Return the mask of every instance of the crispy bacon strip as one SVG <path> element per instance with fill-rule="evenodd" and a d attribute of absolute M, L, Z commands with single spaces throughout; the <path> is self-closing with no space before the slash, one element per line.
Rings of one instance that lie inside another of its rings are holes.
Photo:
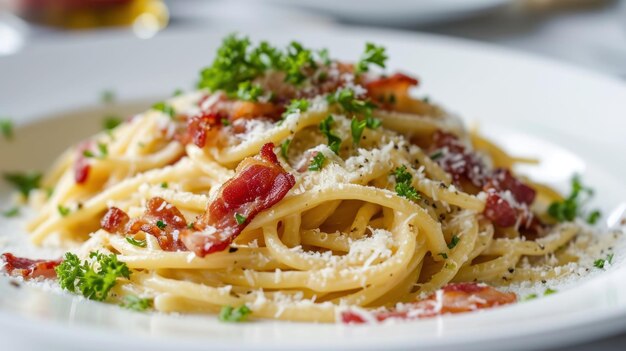
<path fill-rule="evenodd" d="M 390 319 L 399 319 L 410 320 L 433 317 L 439 315 L 461 313 L 490 308 L 516 302 L 517 298 L 515 294 L 502 292 L 486 285 L 475 283 L 450 283 L 425 299 L 414 303 L 405 305 L 401 310 L 397 309 L 371 312 L 371 319 L 359 312 L 348 310 L 341 314 L 342 322 L 348 324 L 361 324 L 373 320 L 380 322 Z"/>
<path fill-rule="evenodd" d="M 61 263 L 62 259 L 54 260 L 36 260 L 15 256 L 10 253 L 4 253 L 0 256 L 4 262 L 4 270 L 6 270 L 9 275 L 17 276 L 21 276 L 25 278 L 35 278 L 39 277 L 50 278 L 56 278 L 55 267 Z"/>
<path fill-rule="evenodd" d="M 187 249 L 180 239 L 180 234 L 187 229 L 187 223 L 183 215 L 176 207 L 159 197 L 156 197 L 149 200 L 146 206 L 146 210 L 143 216 L 131 220 L 125 212 L 116 207 L 111 207 L 104 216 L 101 221 L 102 228 L 111 233 L 135 234 L 141 231 L 154 236 L 158 239 L 160 247 L 166 251 L 187 251 Z"/>
<path fill-rule="evenodd" d="M 77 157 L 74 164 L 74 176 L 76 184 L 84 184 L 87 180 L 90 172 L 91 166 L 89 160 L 84 156 L 84 152 L 92 148 L 94 142 L 90 141 L 86 141 L 78 145 L 77 152 Z"/>
<path fill-rule="evenodd" d="M 221 251 L 227 248 L 230 244 L 258 213 L 271 207 L 282 199 L 295 184 L 295 178 L 281 167 L 276 156 L 273 151 L 274 146 L 271 142 L 263 146 L 259 155 L 253 158 L 246 158 L 237 168 L 236 175 L 221 186 L 214 201 L 209 204 L 207 211 L 194 225 L 194 231 L 187 231 L 182 234 L 182 239 L 187 247 L 201 257 L 211 253 Z"/>
<path fill-rule="evenodd" d="M 214 139 L 217 132 L 221 127 L 221 117 L 216 113 L 210 112 L 206 112 L 188 119 L 186 133 L 183 134 L 182 139 L 183 144 L 192 143 L 201 148 L 205 146 L 208 140 Z"/>
<path fill-rule="evenodd" d="M 423 107 L 421 103 L 412 99 L 409 95 L 409 89 L 413 86 L 418 85 L 418 80 L 401 73 L 396 73 L 390 76 L 380 78 L 365 83 L 365 87 L 368 92 L 369 97 L 383 109 L 390 109 L 402 112 L 408 112 L 421 111 Z"/>

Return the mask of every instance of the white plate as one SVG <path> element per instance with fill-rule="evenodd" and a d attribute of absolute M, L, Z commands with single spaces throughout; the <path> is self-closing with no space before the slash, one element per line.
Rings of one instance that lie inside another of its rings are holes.
<path fill-rule="evenodd" d="M 348 21 L 366 24 L 378 24 L 398 26 L 423 25 L 465 17 L 496 9 L 512 1 L 513 0 L 387 0 L 383 1 L 377 0 L 292 0 L 265 0 L 270 2 L 313 10 L 322 13 L 329 14 Z"/>
<path fill-rule="evenodd" d="M 626 267 L 622 264 L 623 250 L 616 254 L 616 263 L 610 269 L 549 297 L 474 314 L 458 315 L 393 325 L 355 326 L 262 322 L 233 325 L 219 324 L 214 318 L 132 313 L 112 306 L 44 292 L 30 287 L 14 288 L 4 276 L 0 280 L 0 335 L 4 346 L 72 350 L 193 350 L 246 348 L 272 350 L 355 349 L 431 349 L 446 350 L 520 348 L 561 345 L 599 337 L 626 329 Z M 573 171 L 582 172 L 587 183 L 595 186 L 605 213 L 625 200 L 626 142 L 626 87 L 619 82 L 561 64 L 499 50 L 468 42 L 430 36 L 362 29 L 271 30 L 243 28 L 240 32 L 253 33 L 253 37 L 283 44 L 295 38 L 312 47 L 327 47 L 340 58 L 353 59 L 360 54 L 365 40 L 385 44 L 391 57 L 390 66 L 419 74 L 423 86 L 417 94 L 427 94 L 469 120 L 478 120 L 486 131 L 510 149 L 527 156 L 538 156 L 549 162 L 536 173 L 544 180 L 563 186 Z M 209 33 L 165 33 L 146 41 L 129 38 L 78 37 L 75 41 L 56 45 L 32 47 L 22 54 L 0 59 L 0 114 L 17 117 L 20 128 L 13 143 L 0 142 L 0 171 L 34 168 L 42 169 L 64 147 L 96 130 L 103 112 L 62 113 L 50 120 L 50 114 L 75 108 L 97 105 L 99 93 L 104 89 L 114 89 L 123 101 L 145 100 L 135 106 L 119 107 L 133 110 L 170 94 L 176 87 L 190 87 L 200 68 L 210 62 L 212 53 L 226 32 L 213 31 Z M 0 218 L 0 228 L 9 244 L 21 233 L 15 222 Z M 8 187 L 0 185 L 3 201 L 7 200 Z"/>

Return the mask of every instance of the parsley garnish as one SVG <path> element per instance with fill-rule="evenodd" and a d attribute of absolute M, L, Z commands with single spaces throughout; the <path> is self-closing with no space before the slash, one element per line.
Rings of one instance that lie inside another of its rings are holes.
<path fill-rule="evenodd" d="M 107 155 L 108 157 L 108 148 L 106 144 L 102 143 L 98 143 L 97 146 L 100 153 L 100 157 L 103 158 L 105 158 Z"/>
<path fill-rule="evenodd" d="M 70 212 L 70 208 L 62 205 L 58 205 L 57 207 L 59 214 L 63 217 L 67 216 Z"/>
<path fill-rule="evenodd" d="M 598 210 L 594 210 L 588 215 L 586 220 L 587 222 L 588 223 L 592 225 L 597 223 L 601 216 L 601 212 Z"/>
<path fill-rule="evenodd" d="M 326 158 L 324 154 L 320 152 L 317 152 L 317 153 L 313 158 L 308 168 L 308 170 L 313 171 L 319 171 L 322 169 L 325 162 Z"/>
<path fill-rule="evenodd" d="M 333 134 L 332 133 L 331 129 L 334 122 L 332 115 L 328 115 L 319 125 L 320 131 L 327 137 L 328 141 L 328 145 L 331 150 L 336 154 L 338 154 L 339 148 L 341 144 L 341 138 Z"/>
<path fill-rule="evenodd" d="M 116 99 L 116 95 L 114 91 L 110 90 L 103 90 L 101 94 L 100 99 L 103 104 L 109 104 L 113 103 Z"/>
<path fill-rule="evenodd" d="M 290 141 L 289 139 L 285 139 L 281 144 L 280 146 L 281 150 L 281 154 L 286 161 L 288 158 L 288 151 L 290 143 Z"/>
<path fill-rule="evenodd" d="M 222 306 L 219 316 L 219 320 L 223 322 L 241 322 L 245 321 L 252 312 L 247 306 L 243 305 L 242 306 L 234 308 L 230 306 Z"/>
<path fill-rule="evenodd" d="M 20 210 L 19 207 L 15 206 L 2 212 L 2 215 L 7 218 L 15 217 L 19 215 L 20 214 Z"/>
<path fill-rule="evenodd" d="M 165 102 L 158 102 L 152 106 L 152 109 L 159 111 L 169 116 L 169 117 L 173 119 L 174 118 L 176 113 L 173 107 Z"/>
<path fill-rule="evenodd" d="M 583 186 L 578 175 L 575 175 L 572 180 L 572 189 L 570 195 L 564 200 L 560 202 L 555 202 L 551 203 L 548 209 L 548 214 L 559 222 L 572 221 L 581 213 L 583 202 L 589 199 L 593 194 L 593 189 Z M 593 215 L 591 219 L 595 221 L 600 217 L 599 211 L 593 211 L 598 213 Z"/>
<path fill-rule="evenodd" d="M 253 84 L 249 81 L 239 83 L 236 95 L 238 99 L 249 101 L 257 101 L 259 97 L 263 94 L 263 90 L 259 85 Z"/>
<path fill-rule="evenodd" d="M 240 213 L 235 213 L 235 216 L 234 216 L 238 225 L 244 224 L 247 219 L 245 216 L 238 214 Z"/>
<path fill-rule="evenodd" d="M 164 230 L 166 228 L 167 224 L 161 220 L 158 220 L 156 223 L 156 225 L 159 229 Z"/>
<path fill-rule="evenodd" d="M 443 253 L 438 253 L 438 255 L 442 256 L 443 259 L 447 259 L 448 257 L 448 255 L 447 254 L 442 252 Z"/>
<path fill-rule="evenodd" d="M 65 289 L 71 292 L 79 292 L 86 298 L 98 301 L 104 301 L 108 296 L 109 291 L 115 286 L 118 278 L 130 278 L 131 272 L 125 262 L 118 262 L 116 254 L 105 255 L 97 251 L 89 253 L 89 260 L 81 262 L 75 254 L 66 252 L 63 262 L 55 268 L 61 288 Z"/>
<path fill-rule="evenodd" d="M 366 121 L 360 121 L 355 117 L 353 117 L 351 123 L 351 133 L 354 144 L 357 145 L 359 144 L 362 134 L 366 126 Z"/>
<path fill-rule="evenodd" d="M 173 97 L 175 97 L 179 96 L 183 94 L 183 90 L 179 88 L 175 90 L 172 94 Z"/>
<path fill-rule="evenodd" d="M 597 268 L 602 269 L 604 268 L 606 264 L 611 264 L 613 259 L 614 255 L 612 252 L 611 254 L 607 255 L 606 259 L 599 259 L 594 261 L 594 266 Z"/>
<path fill-rule="evenodd" d="M 168 183 L 166 182 L 162 182 L 160 186 L 165 189 L 169 187 Z"/>
<path fill-rule="evenodd" d="M 153 300 L 150 298 L 141 298 L 135 295 L 128 295 L 124 297 L 123 301 L 120 305 L 121 307 L 133 310 L 140 312 L 146 311 L 147 309 L 151 308 L 153 304 Z"/>
<path fill-rule="evenodd" d="M 5 180 L 13 185 L 24 197 L 28 197 L 31 190 L 36 189 L 40 187 L 40 182 L 42 177 L 41 173 L 35 172 L 29 173 L 5 173 L 3 176 Z"/>
<path fill-rule="evenodd" d="M 385 52 L 385 48 L 381 46 L 378 46 L 372 43 L 366 43 L 365 51 L 356 65 L 356 74 L 369 71 L 369 65 L 372 64 L 376 65 L 382 68 L 385 68 L 385 63 L 388 58 Z"/>
<path fill-rule="evenodd" d="M 522 301 L 527 301 L 532 300 L 537 298 L 539 296 L 535 293 L 531 293 L 533 294 L 530 294 L 522 298 Z"/>
<path fill-rule="evenodd" d="M 115 128 L 121 124 L 122 123 L 122 119 L 121 118 L 117 116 L 112 115 L 110 116 L 106 116 L 104 120 L 103 121 L 103 129 L 109 131 Z"/>
<path fill-rule="evenodd" d="M 195 222 L 189 222 L 187 226 L 188 229 L 194 229 L 194 226 Z"/>
<path fill-rule="evenodd" d="M 300 43 L 293 41 L 288 47 L 281 67 L 286 73 L 285 81 L 289 82 L 295 85 L 301 84 L 306 78 L 306 76 L 303 71 L 304 69 L 309 67 L 316 68 L 317 66 L 315 63 L 311 50 L 304 48 Z"/>
<path fill-rule="evenodd" d="M 291 100 L 290 104 L 287 106 L 285 111 L 282 115 L 283 119 L 287 117 L 288 115 L 296 113 L 302 113 L 307 111 L 309 107 L 309 101 L 305 99 L 293 99 L 295 100 Z"/>
<path fill-rule="evenodd" d="M 450 249 L 453 249 L 458 243 L 460 240 L 460 239 L 457 235 L 453 235 L 451 239 L 451 242 L 446 246 Z"/>
<path fill-rule="evenodd" d="M 429 155 L 429 156 L 432 160 L 436 160 L 443 156 L 443 152 L 440 150 L 439 150 L 435 152 Z"/>
<path fill-rule="evenodd" d="M 0 132 L 4 137 L 5 139 L 9 140 L 13 139 L 14 134 L 13 127 L 13 122 L 9 119 L 0 119 Z"/>
<path fill-rule="evenodd" d="M 413 201 L 417 201 L 421 197 L 415 188 L 411 185 L 412 181 L 412 176 L 407 170 L 406 166 L 402 165 L 404 166 L 399 167 L 394 170 L 394 175 L 396 179 L 396 183 L 395 190 L 399 196 L 401 196 Z"/>
<path fill-rule="evenodd" d="M 557 290 L 549 288 L 547 288 L 544 292 L 544 296 L 546 296 L 554 294 L 558 292 Z"/>
<path fill-rule="evenodd" d="M 145 248 L 147 245 L 147 241 L 145 240 L 137 240 L 132 237 L 126 237 L 126 241 L 135 246 Z"/>

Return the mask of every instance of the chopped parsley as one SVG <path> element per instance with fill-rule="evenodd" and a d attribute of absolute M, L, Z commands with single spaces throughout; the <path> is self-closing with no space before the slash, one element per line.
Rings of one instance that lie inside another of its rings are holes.
<path fill-rule="evenodd" d="M 37 172 L 32 172 L 28 173 L 5 173 L 3 176 L 6 181 L 14 186 L 24 197 L 28 197 L 31 190 L 39 188 L 42 176 L 42 174 Z"/>
<path fill-rule="evenodd" d="M 106 158 L 104 157 L 108 156 L 108 148 L 106 144 L 102 143 L 98 143 L 97 145 L 99 153 L 100 151 L 100 157 L 102 158 Z"/>
<path fill-rule="evenodd" d="M 134 310 L 140 312 L 146 311 L 147 309 L 151 308 L 153 304 L 153 300 L 150 298 L 141 298 L 135 295 L 128 295 L 124 297 L 124 298 L 120 306 L 129 309 Z"/>
<path fill-rule="evenodd" d="M 167 189 L 169 186 L 167 182 L 162 182 L 160 186 L 162 188 Z"/>
<path fill-rule="evenodd" d="M 342 140 L 341 138 L 333 134 L 331 130 L 332 126 L 334 122 L 332 115 L 328 115 L 319 125 L 319 130 L 327 137 L 328 141 L 328 145 L 331 150 L 336 154 L 338 154 L 339 148 L 341 144 Z"/>
<path fill-rule="evenodd" d="M 355 117 L 353 117 L 351 123 L 351 133 L 354 145 L 358 145 L 362 136 L 362 134 L 366 126 L 366 121 L 361 121 L 359 120 Z"/>
<path fill-rule="evenodd" d="M 249 81 L 244 81 L 246 82 L 239 83 L 236 95 L 239 99 L 247 101 L 257 101 L 259 97 L 263 94 L 263 90 L 259 85 L 253 84 Z"/>
<path fill-rule="evenodd" d="M 443 156 L 443 152 L 440 150 L 439 150 L 435 152 L 429 155 L 429 156 L 432 160 L 436 160 Z"/>
<path fill-rule="evenodd" d="M 578 175 L 575 175 L 572 180 L 572 189 L 569 196 L 563 201 L 551 203 L 548 209 L 548 214 L 559 222 L 569 221 L 573 221 L 577 216 L 581 215 L 583 204 L 586 201 L 594 194 L 593 189 L 587 187 L 582 184 Z M 591 213 L 589 218 L 595 223 L 599 218 L 601 214 L 597 210 Z"/>
<path fill-rule="evenodd" d="M 116 95 L 114 91 L 110 90 L 103 90 L 101 94 L 100 99 L 103 104 L 110 104 L 116 101 Z"/>
<path fill-rule="evenodd" d="M 385 63 L 388 57 L 383 46 L 378 46 L 372 43 L 368 42 L 366 45 L 365 50 L 360 59 L 356 65 L 356 73 L 368 72 L 370 64 L 376 65 L 382 68 L 385 68 Z"/>
<path fill-rule="evenodd" d="M 0 119 L 0 132 L 3 136 L 4 138 L 8 140 L 12 140 L 14 135 L 13 124 L 13 122 L 9 119 Z"/>
<path fill-rule="evenodd" d="M 308 100 L 304 99 L 293 99 L 295 100 L 291 100 L 290 104 L 287 106 L 285 111 L 282 115 L 283 119 L 287 117 L 288 115 L 300 112 L 301 113 L 306 112 L 308 109 L 310 104 Z"/>
<path fill-rule="evenodd" d="M 449 249 L 453 249 L 457 245 L 460 240 L 460 239 L 457 235 L 453 235 L 451 238 L 451 242 L 447 244 L 447 246 Z"/>
<path fill-rule="evenodd" d="M 592 225 L 597 223 L 601 216 L 601 212 L 599 210 L 595 210 L 590 213 L 589 214 L 586 219 L 587 223 L 591 224 Z"/>
<path fill-rule="evenodd" d="M 286 160 L 288 160 L 288 153 L 290 142 L 291 142 L 290 139 L 285 139 L 281 144 L 280 146 L 281 152 L 282 157 Z"/>
<path fill-rule="evenodd" d="M 521 301 L 526 301 L 533 300 L 539 297 L 538 296 L 536 293 L 532 293 L 532 294 L 527 295 L 521 299 L 523 300 Z"/>
<path fill-rule="evenodd" d="M 15 206 L 15 207 L 10 208 L 2 212 L 2 215 L 7 218 L 15 217 L 19 215 L 20 214 L 20 210 L 19 207 Z"/>
<path fill-rule="evenodd" d="M 395 190 L 399 196 L 401 196 L 413 201 L 416 201 L 421 198 L 420 194 L 417 191 L 412 185 L 412 176 L 407 170 L 406 166 L 403 166 L 396 168 L 393 173 L 396 179 L 396 183 Z"/>
<path fill-rule="evenodd" d="M 220 311 L 219 320 L 223 322 L 229 322 L 233 323 L 246 321 L 248 317 L 252 312 L 247 306 L 243 305 L 242 306 L 234 308 L 230 306 L 223 306 Z"/>
<path fill-rule="evenodd" d="M 229 126 L 230 124 L 230 120 L 229 122 L 228 118 L 221 118 L 221 124 L 224 126 Z"/>
<path fill-rule="evenodd" d="M 443 259 L 447 259 L 448 257 L 448 255 L 447 254 L 442 252 L 443 253 L 439 253 L 437 254 L 443 258 Z"/>
<path fill-rule="evenodd" d="M 137 240 L 132 237 L 128 236 L 130 237 L 126 237 L 126 241 L 135 246 L 145 248 L 147 245 L 147 241 L 145 240 Z"/>
<path fill-rule="evenodd" d="M 156 223 L 156 225 L 159 229 L 164 230 L 166 228 L 167 224 L 161 220 L 158 220 Z"/>
<path fill-rule="evenodd" d="M 194 229 L 195 222 L 189 222 L 187 226 L 188 229 Z"/>
<path fill-rule="evenodd" d="M 176 97 L 182 95 L 184 93 L 182 89 L 179 88 L 175 90 L 172 94 L 173 97 Z"/>
<path fill-rule="evenodd" d="M 313 158 L 308 168 L 308 170 L 313 171 L 319 171 L 322 169 L 326 159 L 325 155 L 321 152 L 317 152 L 317 153 Z"/>
<path fill-rule="evenodd" d="M 558 292 L 557 290 L 549 288 L 547 288 L 544 292 L 544 296 L 546 296 L 554 294 Z"/>
<path fill-rule="evenodd" d="M 597 268 L 601 269 L 605 268 L 605 265 L 609 264 L 609 266 L 612 262 L 614 255 L 612 252 L 611 254 L 607 255 L 606 259 L 599 259 L 595 260 L 593 265 Z"/>
<path fill-rule="evenodd" d="M 106 116 L 103 121 L 103 129 L 107 131 L 108 131 L 112 130 L 118 126 L 122 123 L 122 119 L 120 117 L 113 115 L 109 115 L 111 116 Z"/>
<path fill-rule="evenodd" d="M 234 216 L 237 223 L 239 225 L 243 224 L 248 219 L 244 216 L 239 214 L 240 213 L 235 213 L 235 216 Z"/>
<path fill-rule="evenodd" d="M 65 207 L 65 206 L 59 204 L 57 207 L 59 214 L 63 217 L 67 216 L 70 212 L 71 211 L 69 207 Z"/>
<path fill-rule="evenodd" d="M 173 119 L 175 117 L 176 113 L 173 107 L 165 102 L 158 102 L 152 106 L 152 109 L 159 111 L 167 115 L 171 118 Z"/>
<path fill-rule="evenodd" d="M 89 260 L 82 261 L 74 254 L 69 252 L 65 254 L 63 262 L 55 268 L 61 288 L 75 293 L 79 292 L 86 298 L 98 301 L 103 301 L 107 298 L 110 291 L 116 284 L 118 278 L 130 278 L 131 272 L 126 263 L 118 261 L 116 254 L 106 255 L 96 251 L 89 254 Z"/>

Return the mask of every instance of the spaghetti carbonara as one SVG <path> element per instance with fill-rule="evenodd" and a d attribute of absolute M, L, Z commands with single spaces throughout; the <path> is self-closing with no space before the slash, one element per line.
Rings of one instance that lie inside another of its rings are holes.
<path fill-rule="evenodd" d="M 516 302 L 517 296 L 505 289 L 513 282 L 545 280 L 569 273 L 567 263 L 576 261 L 577 240 L 586 230 L 575 218 L 581 214 L 574 201 L 588 190 L 577 182 L 577 193 L 565 199 L 549 188 L 512 173 L 513 164 L 534 161 L 512 157 L 476 133 L 467 131 L 459 119 L 431 101 L 410 95 L 418 80 L 402 73 L 384 74 L 386 51 L 370 42 L 356 64 L 333 61 L 325 50 L 315 51 L 295 42 L 282 49 L 233 35 L 225 38 L 212 65 L 202 71 L 197 91 L 177 95 L 66 151 L 42 180 L 41 189 L 30 193 L 30 202 L 39 213 L 28 225 L 33 244 L 64 246 L 70 251 L 59 261 L 28 260 L 4 253 L 5 269 L 15 275 L 56 278 L 62 288 L 92 299 L 163 311 L 216 313 L 229 322 L 249 317 L 304 321 L 359 323 L 397 318 L 410 319 L 479 309 Z"/>

